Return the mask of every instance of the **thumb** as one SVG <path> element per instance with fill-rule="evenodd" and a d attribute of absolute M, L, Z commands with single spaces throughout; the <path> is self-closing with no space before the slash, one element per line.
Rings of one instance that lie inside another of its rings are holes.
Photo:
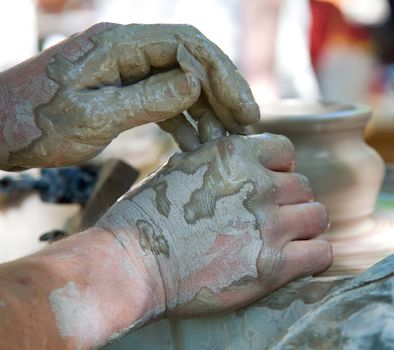
<path fill-rule="evenodd" d="M 167 72 L 156 74 L 133 85 L 119 87 L 111 86 L 102 87 L 95 90 L 83 90 L 76 92 L 71 99 L 73 104 L 81 113 L 79 120 L 83 119 L 84 125 L 97 131 L 95 137 L 100 130 L 105 133 L 109 132 L 114 136 L 125 130 L 145 123 L 161 121 L 175 116 L 183 112 L 196 102 L 199 97 L 201 90 L 199 80 L 193 75 L 189 73 L 185 73 L 179 69 L 175 69 Z"/>
<path fill-rule="evenodd" d="M 134 117 L 136 122 L 155 122 L 164 120 L 175 116 L 186 110 L 197 101 L 200 95 L 201 88 L 200 83 L 197 77 L 190 73 L 185 73 L 181 70 L 176 69 L 165 73 L 157 74 L 131 87 L 129 92 L 134 96 L 130 96 L 133 101 L 132 106 Z"/>

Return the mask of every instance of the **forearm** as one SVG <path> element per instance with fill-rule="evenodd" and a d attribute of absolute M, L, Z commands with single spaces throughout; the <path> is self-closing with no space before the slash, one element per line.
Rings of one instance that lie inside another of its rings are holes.
<path fill-rule="evenodd" d="M 129 329 L 143 324 L 155 316 L 152 296 L 146 279 L 141 271 L 145 269 L 138 259 L 134 259 L 114 238 L 111 234 L 99 229 L 91 229 L 64 241 L 57 243 L 34 255 L 0 266 L 0 348 L 12 349 L 94 348 Z"/>

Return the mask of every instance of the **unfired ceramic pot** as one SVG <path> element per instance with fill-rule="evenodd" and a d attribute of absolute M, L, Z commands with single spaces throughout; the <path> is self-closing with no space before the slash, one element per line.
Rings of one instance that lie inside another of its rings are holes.
<path fill-rule="evenodd" d="M 394 234 L 390 220 L 377 217 L 374 213 L 375 205 L 384 174 L 384 163 L 379 154 L 365 143 L 363 133 L 371 114 L 370 109 L 366 106 L 324 101 L 284 100 L 261 106 L 261 122 L 251 130 L 255 133 L 269 132 L 287 135 L 296 147 L 296 171 L 305 175 L 309 178 L 317 200 L 325 204 L 330 211 L 331 225 L 329 232 L 324 236 L 334 244 L 335 262 L 327 274 L 338 274 L 359 273 L 394 251 Z"/>

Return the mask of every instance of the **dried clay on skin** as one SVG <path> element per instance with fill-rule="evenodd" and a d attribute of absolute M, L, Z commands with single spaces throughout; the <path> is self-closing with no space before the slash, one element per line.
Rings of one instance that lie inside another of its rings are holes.
<path fill-rule="evenodd" d="M 90 340 L 95 339 L 99 346 L 99 338 L 102 333 L 101 327 L 104 323 L 100 309 L 95 300 L 92 293 L 88 289 L 84 290 L 80 290 L 74 282 L 69 282 L 63 287 L 52 291 L 49 296 L 49 301 L 55 316 L 57 328 L 62 337 L 74 337 L 80 349 Z"/>
<path fill-rule="evenodd" d="M 214 166 L 204 163 L 200 158 L 201 165 L 186 166 L 181 169 L 164 170 L 151 185 L 148 180 L 145 187 L 132 196 L 126 196 L 116 204 L 117 216 L 115 220 L 110 211 L 100 223 L 103 227 L 109 227 L 116 232 L 120 241 L 126 246 L 132 243 L 125 228 L 129 226 L 138 228 L 140 245 L 147 259 L 151 250 L 160 265 L 160 272 L 165 283 L 168 310 L 193 301 L 196 297 L 196 305 L 210 301 L 217 304 L 218 300 L 203 297 L 207 293 L 215 294 L 245 278 L 258 279 L 257 262 L 263 242 L 253 213 L 247 204 L 255 189 L 251 182 L 241 182 L 236 185 L 227 183 L 213 191 L 211 185 L 220 174 L 214 171 Z M 220 265 L 226 267 L 219 273 L 215 273 L 215 277 L 209 276 L 205 278 L 201 275 L 206 267 L 214 268 Z M 193 246 L 194 255 L 191 259 L 188 255 L 190 251 L 189 246 Z M 183 290 L 182 294 L 178 296 L 176 290 Z M 200 279 L 205 279 L 202 287 Z M 231 267 L 237 264 L 237 270 Z M 218 249 L 218 245 L 225 249 Z"/>

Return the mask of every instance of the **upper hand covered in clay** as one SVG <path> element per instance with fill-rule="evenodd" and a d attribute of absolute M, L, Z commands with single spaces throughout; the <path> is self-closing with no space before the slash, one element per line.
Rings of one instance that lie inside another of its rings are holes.
<path fill-rule="evenodd" d="M 152 295 L 156 309 L 152 311 L 153 316 L 165 312 L 169 314 L 191 315 L 232 309 L 257 299 L 284 285 L 295 278 L 318 273 L 327 268 L 332 262 L 332 251 L 329 242 L 313 239 L 328 228 L 328 216 L 324 207 L 319 203 L 312 201 L 312 192 L 306 179 L 301 175 L 293 173 L 294 163 L 294 150 L 288 139 L 282 136 L 265 134 L 253 137 L 231 136 L 215 140 L 191 152 L 176 154 L 157 172 L 145 180 L 138 188 L 127 194 L 106 213 L 96 226 L 113 233 L 131 258 L 131 266 L 145 266 L 143 276 L 150 287 L 147 293 Z"/>
<path fill-rule="evenodd" d="M 202 142 L 225 135 L 226 131 L 239 132 L 243 126 L 256 122 L 259 117 L 259 112 L 248 85 L 226 55 L 196 29 L 187 25 L 121 25 L 101 23 L 79 34 L 75 35 L 35 57 L 5 72 L 0 75 L 0 168 L 11 169 L 68 165 L 86 160 L 96 155 L 122 131 L 145 123 L 162 121 L 177 116 L 172 122 L 161 124 L 163 128 L 174 133 L 183 149 L 192 149 Z M 179 115 L 186 110 L 198 121 L 198 135 Z M 183 135 L 176 133 L 182 125 Z"/>

